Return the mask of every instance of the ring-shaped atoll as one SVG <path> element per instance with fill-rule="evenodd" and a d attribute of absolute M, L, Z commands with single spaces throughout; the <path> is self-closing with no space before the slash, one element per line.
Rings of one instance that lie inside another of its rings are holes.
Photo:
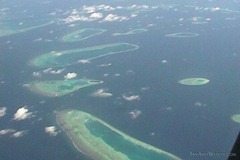
<path fill-rule="evenodd" d="M 76 91 L 82 88 L 91 86 L 103 83 L 104 82 L 99 80 L 83 79 L 77 79 L 73 80 L 59 80 L 41 81 L 35 81 L 31 83 L 26 85 L 32 92 L 45 96 L 50 97 L 58 97 L 63 96 Z"/>
<path fill-rule="evenodd" d="M 198 33 L 188 32 L 181 32 L 177 33 L 167 34 L 164 36 L 168 37 L 179 38 L 191 38 L 199 36 L 199 34 Z"/>
<path fill-rule="evenodd" d="M 58 52 L 51 52 L 44 54 L 41 55 L 35 58 L 30 61 L 30 65 L 32 65 L 38 67 L 46 68 L 51 67 L 51 68 L 56 67 L 62 67 L 67 66 L 78 63 L 82 60 L 91 60 L 106 56 L 122 53 L 135 50 L 139 48 L 137 45 L 135 45 L 127 43 L 112 43 L 110 44 L 102 45 L 85 48 L 76 49 L 72 50 L 66 50 Z"/>
<path fill-rule="evenodd" d="M 185 85 L 192 85 L 190 86 L 202 85 L 206 84 L 210 82 L 211 81 L 205 78 L 187 78 L 185 79 L 179 80 L 178 83 Z"/>
<path fill-rule="evenodd" d="M 60 39 L 60 41 L 65 42 L 75 42 L 85 40 L 92 37 L 99 35 L 106 31 L 107 30 L 101 29 L 90 28 L 86 28 L 84 29 L 78 30 L 65 35 Z"/>
<path fill-rule="evenodd" d="M 240 114 L 234 114 L 236 115 L 232 115 L 231 118 L 232 120 L 238 123 L 240 123 Z"/>
<path fill-rule="evenodd" d="M 141 33 L 146 32 L 149 30 L 144 28 L 140 28 L 138 29 L 134 29 L 127 32 L 121 33 L 113 33 L 112 36 L 121 36 L 130 35 L 137 34 Z"/>
<path fill-rule="evenodd" d="M 76 110 L 65 110 L 57 113 L 57 122 L 62 129 L 67 135 L 77 149 L 89 157 L 94 160 L 141 160 L 182 160 L 174 155 L 170 153 L 140 141 L 122 132 L 111 126 L 102 120 L 96 117 L 85 112 L 80 111 Z"/>

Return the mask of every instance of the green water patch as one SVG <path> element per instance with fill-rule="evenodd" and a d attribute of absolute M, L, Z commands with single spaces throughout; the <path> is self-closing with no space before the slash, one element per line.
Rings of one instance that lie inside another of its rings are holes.
<path fill-rule="evenodd" d="M 210 82 L 211 81 L 205 78 L 187 78 L 185 79 L 179 80 L 178 83 L 185 85 L 190 85 L 194 86 L 198 85 L 202 85 L 206 84 Z"/>
<path fill-rule="evenodd" d="M 102 57 L 117 54 L 135 50 L 139 48 L 137 45 L 135 45 L 127 43 L 113 43 L 111 44 L 101 45 L 85 48 L 76 49 L 72 50 L 66 50 L 58 52 L 52 52 L 41 55 L 35 58 L 30 61 L 30 65 L 37 66 L 35 67 L 49 68 L 69 66 L 70 65 L 79 63 L 80 60 L 93 60 Z"/>
<path fill-rule="evenodd" d="M 85 40 L 96 36 L 101 34 L 107 30 L 102 29 L 86 28 L 84 29 L 78 30 L 65 35 L 60 39 L 60 41 L 65 42 L 75 42 Z"/>
<path fill-rule="evenodd" d="M 134 29 L 130 31 L 122 33 L 113 33 L 112 36 L 123 36 L 137 34 L 144 33 L 142 32 L 147 32 L 148 30 L 149 29 L 140 28 L 138 29 Z"/>
<path fill-rule="evenodd" d="M 121 160 L 181 160 L 177 156 L 140 141 L 123 133 L 100 119 L 94 116 L 84 112 L 76 110 L 70 110 L 57 113 L 57 121 L 60 126 L 63 130 L 68 136 L 71 140 L 75 147 L 81 152 L 85 154 L 91 158 L 95 160 L 114 160 L 112 159 Z"/>
<path fill-rule="evenodd" d="M 44 96 L 51 97 L 58 97 L 66 95 L 70 93 L 72 93 L 82 88 L 91 86 L 103 83 L 103 82 L 98 80 L 84 79 L 76 79 L 74 80 L 59 80 L 41 81 L 36 81 L 29 84 L 26 86 L 33 92 Z"/>

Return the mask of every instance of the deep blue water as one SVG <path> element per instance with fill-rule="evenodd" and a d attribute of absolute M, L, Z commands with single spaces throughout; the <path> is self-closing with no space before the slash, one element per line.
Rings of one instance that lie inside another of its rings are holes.
<path fill-rule="evenodd" d="M 18 24 L 22 22 L 30 26 L 54 21 L 53 24 L 26 32 L 8 36 L 0 37 L 0 81 L 5 82 L 0 84 L 0 107 L 7 107 L 7 114 L 0 118 L 0 130 L 11 128 L 18 130 L 27 130 L 27 134 L 18 138 L 12 138 L 9 134 L 0 136 L 0 159 L 7 160 L 44 159 L 61 160 L 70 159 L 83 160 L 87 159 L 76 150 L 63 132 L 53 137 L 44 132 L 44 127 L 54 125 L 60 131 L 55 120 L 55 111 L 71 108 L 79 109 L 92 114 L 104 120 L 113 126 L 138 139 L 174 154 L 186 160 L 204 159 L 209 160 L 225 160 L 227 156 L 191 156 L 191 153 L 206 152 L 229 153 L 239 130 L 239 124 L 231 120 L 232 114 L 240 114 L 239 103 L 240 78 L 239 69 L 240 52 L 239 41 L 239 34 L 240 11 L 236 10 L 240 7 L 240 1 L 187 1 L 176 2 L 172 1 L 151 2 L 145 1 L 114 1 L 110 2 L 104 1 L 60 1 L 9 1 L 0 0 L 0 24 L 12 28 L 17 28 Z M 52 51 L 58 51 L 104 44 L 116 42 L 125 42 L 139 45 L 140 49 L 133 51 L 102 58 L 95 60 L 88 64 L 80 64 L 69 66 L 59 75 L 43 74 L 41 78 L 33 77 L 32 73 L 37 71 L 41 72 L 45 70 L 28 65 L 29 60 L 39 55 Z M 104 80 L 103 84 L 79 90 L 70 95 L 58 98 L 49 98 L 34 94 L 21 85 L 36 80 L 63 79 L 64 75 L 69 72 L 76 72 L 79 78 L 85 77 L 93 79 Z M 75 8 L 80 11 L 79 15 L 90 16 L 83 12 L 81 7 L 102 4 L 109 5 L 113 7 L 123 6 L 123 9 L 109 11 L 97 10 L 105 16 L 111 13 L 128 17 L 135 12 L 137 16 L 125 21 L 104 22 L 97 21 L 78 21 L 67 24 L 61 21 L 69 16 L 71 11 Z M 83 28 L 99 28 L 108 30 L 101 35 L 77 43 L 64 43 L 57 40 L 65 34 Z M 186 86 L 178 84 L 178 80 L 189 77 L 205 77 L 211 81 L 207 85 L 199 86 Z M 14 121 L 12 118 L 17 109 L 26 105 L 35 117 L 21 121 Z M 147 28 L 149 32 L 126 36 L 110 36 L 116 32 L 125 32 L 132 28 Z M 105 88 L 114 95 L 108 98 L 96 98 L 89 96 L 94 90 Z M 179 32 L 189 32 L 198 33 L 199 37 L 189 38 L 171 38 L 164 35 Z M 157 6 L 155 10 L 136 12 L 140 9 L 125 9 L 133 5 Z M 141 100 L 128 102 L 122 98 L 122 94 L 135 95 L 140 95 Z M 142 114 L 136 119 L 130 119 L 129 112 L 135 109 L 141 110 Z M 208 22 L 205 24 L 192 24 L 193 20 Z M 112 63 L 110 67 L 99 67 L 100 64 Z M 196 101 L 206 105 L 204 106 L 196 106 Z M 149 88 L 145 91 L 141 91 L 143 87 Z M 75 24 L 75 27 L 67 27 L 71 24 Z M 105 73 L 110 75 L 104 78 Z M 167 63 L 161 62 L 167 59 Z M 40 42 L 35 40 L 41 38 Z M 115 77 L 114 74 L 121 74 Z"/>

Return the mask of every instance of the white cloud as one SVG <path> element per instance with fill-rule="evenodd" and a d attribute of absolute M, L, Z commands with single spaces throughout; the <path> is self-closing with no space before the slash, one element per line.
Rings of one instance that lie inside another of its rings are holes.
<path fill-rule="evenodd" d="M 198 101 L 194 103 L 194 106 L 200 107 L 204 107 L 207 106 L 207 105 L 199 101 Z"/>
<path fill-rule="evenodd" d="M 57 70 L 52 70 L 48 73 L 54 74 L 58 74 L 62 73 L 65 69 L 59 69 Z"/>
<path fill-rule="evenodd" d="M 78 60 L 78 63 L 86 64 L 87 63 L 91 63 L 89 60 L 85 59 L 82 59 Z"/>
<path fill-rule="evenodd" d="M 28 133 L 26 132 L 28 131 L 18 131 L 16 132 L 11 135 L 11 137 L 16 138 L 18 138 L 23 136 Z"/>
<path fill-rule="evenodd" d="M 85 11 L 87 13 L 92 13 L 96 11 L 96 7 L 94 6 L 83 6 L 83 11 Z"/>
<path fill-rule="evenodd" d="M 113 65 L 110 63 L 106 63 L 98 65 L 98 67 L 107 67 Z"/>
<path fill-rule="evenodd" d="M 44 70 L 43 69 L 43 73 L 47 74 L 51 73 L 49 74 L 58 74 L 62 73 L 65 69 L 64 68 L 62 69 L 55 70 L 52 68 L 48 68 Z"/>
<path fill-rule="evenodd" d="M 106 92 L 108 90 L 104 89 L 101 89 L 97 90 L 90 95 L 94 97 L 98 97 L 105 98 L 113 96 L 112 95 L 112 93 Z"/>
<path fill-rule="evenodd" d="M 143 87 L 142 86 L 141 91 L 146 91 L 150 89 L 150 87 L 146 86 L 147 87 Z"/>
<path fill-rule="evenodd" d="M 107 5 L 100 5 L 96 7 L 100 10 L 109 11 L 115 10 L 115 8 L 111 6 Z"/>
<path fill-rule="evenodd" d="M 168 63 L 168 61 L 164 59 L 165 60 L 160 61 L 164 64 L 165 63 Z"/>
<path fill-rule="evenodd" d="M 139 95 L 133 95 L 129 96 L 123 95 L 122 96 L 125 100 L 130 101 L 140 100 L 141 99 Z"/>
<path fill-rule="evenodd" d="M 112 76 L 118 77 L 122 74 L 119 73 L 116 73 Z"/>
<path fill-rule="evenodd" d="M 120 16 L 113 14 L 108 14 L 104 19 L 103 21 L 113 22 L 114 21 L 120 21 L 127 20 L 130 19 L 124 16 Z"/>
<path fill-rule="evenodd" d="M 99 19 L 103 18 L 103 14 L 101 13 L 92 13 L 89 17 L 89 18 L 93 19 L 97 20 L 95 19 Z"/>
<path fill-rule="evenodd" d="M 129 114 L 131 118 L 131 119 L 135 119 L 139 117 L 142 113 L 140 110 L 131 110 L 133 111 L 129 112 Z"/>
<path fill-rule="evenodd" d="M 76 77 L 77 75 L 77 74 L 73 72 L 71 73 L 66 73 L 68 74 L 63 77 L 66 79 L 72 79 Z"/>
<path fill-rule="evenodd" d="M 7 108 L 5 107 L 1 107 L 0 110 L 0 117 L 2 117 L 6 114 Z"/>
<path fill-rule="evenodd" d="M 106 73 L 102 75 L 105 77 L 108 77 L 109 75 L 110 74 Z"/>
<path fill-rule="evenodd" d="M 51 136 L 55 136 L 59 133 L 56 131 L 56 127 L 54 126 L 48 126 L 50 127 L 45 127 L 45 132 L 47 133 Z"/>
<path fill-rule="evenodd" d="M 1 136 L 12 133 L 16 132 L 16 130 L 9 128 L 11 129 L 6 129 L 0 130 L 0 136 Z"/>
<path fill-rule="evenodd" d="M 18 109 L 16 113 L 15 112 L 13 120 L 19 121 L 20 120 L 24 120 L 32 117 L 33 115 L 32 116 L 33 113 L 32 112 L 28 112 L 28 108 L 27 110 L 26 106 L 23 107 Z"/>
<path fill-rule="evenodd" d="M 77 9 L 73 9 L 71 13 L 72 14 L 78 14 L 79 13 Z"/>
<path fill-rule="evenodd" d="M 41 73 L 39 72 L 34 72 L 31 74 L 35 77 L 41 78 L 39 77 L 41 77 Z"/>
<path fill-rule="evenodd" d="M 89 18 L 85 16 L 75 15 L 71 15 L 66 18 L 62 20 L 65 21 L 63 22 L 70 23 L 78 21 L 89 21 Z"/>

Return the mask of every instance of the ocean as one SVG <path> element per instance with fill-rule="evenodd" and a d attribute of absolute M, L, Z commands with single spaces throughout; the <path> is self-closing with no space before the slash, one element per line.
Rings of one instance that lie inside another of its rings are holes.
<path fill-rule="evenodd" d="M 67 109 L 78 109 L 91 114 L 105 121 L 125 133 L 137 139 L 171 153 L 185 160 L 226 160 L 239 131 L 239 124 L 231 119 L 232 114 L 240 114 L 239 103 L 240 77 L 239 70 L 240 50 L 239 43 L 240 1 L 236 0 L 221 2 L 215 0 L 199 2 L 195 1 L 140 1 L 115 0 L 110 2 L 102 0 L 98 1 L 56 1 L 52 0 L 30 1 L 12 1 L 0 0 L 0 31 L 12 30 L 12 34 L 0 36 L 0 108 L 6 107 L 6 113 L 0 119 L 0 160 L 24 160 L 28 159 L 41 160 L 63 160 L 67 159 L 76 160 L 85 160 L 90 159 L 76 150 L 66 135 L 56 123 L 56 112 Z M 88 47 L 119 42 L 128 43 L 140 46 L 136 50 L 98 58 L 86 63 L 80 63 L 58 68 L 53 68 L 52 71 L 62 70 L 59 74 L 48 72 L 44 69 L 29 65 L 30 60 L 40 55 L 54 51 L 60 52 L 66 50 Z M 32 81 L 55 80 L 64 80 L 65 74 L 75 72 L 78 78 L 87 78 L 105 81 L 104 83 L 79 90 L 61 97 L 47 97 L 33 93 L 24 86 Z M 104 33 L 81 41 L 73 42 L 60 42 L 61 37 L 69 33 L 84 28 L 106 29 Z M 178 84 L 179 80 L 193 77 L 202 77 L 210 80 L 209 84 L 193 86 Z M 29 117 L 19 120 L 14 120 L 14 116 L 18 109 L 23 107 L 28 108 Z M 100 88 L 113 95 L 108 97 L 95 97 L 90 95 Z M 111 36 L 115 33 L 123 33 L 142 28 L 148 30 L 145 32 L 119 36 Z M 170 37 L 165 35 L 179 33 L 196 33 L 197 37 Z M 45 131 L 45 127 L 54 126 L 56 135 L 51 135 Z M 130 112 L 134 110 L 141 111 L 139 116 L 132 118 Z M 16 131 L 23 131 L 22 135 L 16 136 Z M 13 129 L 4 134 L 7 129 Z"/>

